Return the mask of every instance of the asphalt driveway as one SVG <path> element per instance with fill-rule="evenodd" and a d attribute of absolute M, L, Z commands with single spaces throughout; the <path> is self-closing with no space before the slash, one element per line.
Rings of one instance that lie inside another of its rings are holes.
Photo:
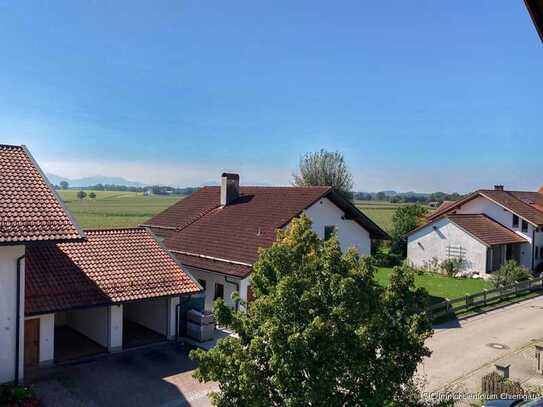
<path fill-rule="evenodd" d="M 419 369 L 419 374 L 426 382 L 425 390 L 430 391 L 441 389 L 453 382 L 478 369 L 482 366 L 524 346 L 533 339 L 543 338 L 543 325 L 541 321 L 543 317 L 543 295 L 535 298 L 512 305 L 484 314 L 461 321 L 454 321 L 434 327 L 436 332 L 426 343 L 432 351 L 431 357 L 425 359 Z"/>
<path fill-rule="evenodd" d="M 192 372 L 197 366 L 189 359 L 187 350 L 172 344 L 165 345 L 136 350 L 85 361 L 35 371 L 30 374 L 30 381 L 46 407 L 64 407 L 68 406 L 87 407 L 108 407 L 112 406 L 127 407 L 153 406 L 166 407 L 191 406 L 211 406 L 207 397 L 209 391 L 215 389 L 214 384 L 201 384 L 192 377 Z"/>

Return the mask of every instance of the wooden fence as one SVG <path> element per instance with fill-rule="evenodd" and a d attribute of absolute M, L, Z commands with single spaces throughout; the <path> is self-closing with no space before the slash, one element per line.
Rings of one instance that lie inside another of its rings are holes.
<path fill-rule="evenodd" d="M 465 312 L 478 307 L 482 307 L 496 303 L 506 299 L 513 298 L 531 292 L 543 289 L 543 277 L 518 282 L 509 286 L 503 286 L 498 288 L 486 290 L 476 293 L 452 299 L 448 299 L 442 302 L 431 305 L 426 311 L 427 316 L 432 320 L 460 312 Z"/>

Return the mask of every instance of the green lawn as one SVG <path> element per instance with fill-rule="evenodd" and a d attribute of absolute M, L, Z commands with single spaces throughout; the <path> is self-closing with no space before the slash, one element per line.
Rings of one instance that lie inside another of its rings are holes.
<path fill-rule="evenodd" d="M 486 288 L 491 288 L 491 282 L 481 279 L 459 278 L 452 278 L 435 274 L 427 273 L 422 275 L 417 275 L 415 281 L 415 285 L 426 289 L 432 298 L 432 302 L 435 303 L 443 301 L 447 298 L 451 299 L 482 291 Z M 376 277 L 377 282 L 384 286 L 388 284 L 392 270 L 391 268 L 379 268 Z"/>
<path fill-rule="evenodd" d="M 80 200 L 77 197 L 77 190 L 59 190 L 59 194 L 72 214 L 84 229 L 109 228 L 134 227 L 142 223 L 173 204 L 184 197 L 180 196 L 161 196 L 157 195 L 145 196 L 141 193 L 129 192 L 103 191 L 86 191 L 87 195 L 91 192 L 95 192 L 97 198 L 93 199 L 87 198 Z"/>
<path fill-rule="evenodd" d="M 365 214 L 373 221 L 387 232 L 390 233 L 392 230 L 392 217 L 394 213 L 395 209 L 401 206 L 410 205 L 403 203 L 392 203 L 384 201 L 355 201 L 355 205 Z"/>

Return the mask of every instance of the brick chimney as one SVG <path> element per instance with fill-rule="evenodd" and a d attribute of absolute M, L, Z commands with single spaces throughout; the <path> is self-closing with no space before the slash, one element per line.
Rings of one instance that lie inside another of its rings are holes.
<path fill-rule="evenodd" d="M 504 185 L 495 185 L 494 188 L 494 190 L 499 191 L 504 191 Z"/>
<path fill-rule="evenodd" d="M 231 173 L 223 173 L 221 177 L 220 198 L 220 202 L 221 206 L 225 206 L 230 204 L 236 200 L 240 196 L 239 187 L 239 175 Z"/>

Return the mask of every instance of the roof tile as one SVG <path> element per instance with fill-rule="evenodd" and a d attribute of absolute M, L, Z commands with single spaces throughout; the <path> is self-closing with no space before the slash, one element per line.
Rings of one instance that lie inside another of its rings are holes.
<path fill-rule="evenodd" d="M 91 230 L 86 232 L 87 241 L 33 246 L 27 247 L 26 258 L 26 301 L 25 310 L 28 315 L 59 311 L 73 308 L 95 306 L 149 298 L 194 293 L 200 290 L 198 286 L 166 250 L 162 248 L 149 231 L 142 228 L 133 229 Z"/>

